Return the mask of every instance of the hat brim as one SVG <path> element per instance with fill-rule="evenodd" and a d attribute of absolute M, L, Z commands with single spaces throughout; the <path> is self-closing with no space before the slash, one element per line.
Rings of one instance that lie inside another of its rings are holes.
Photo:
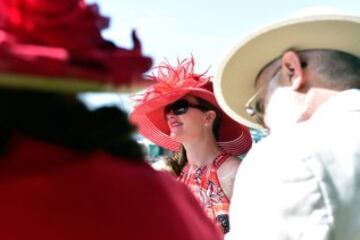
<path fill-rule="evenodd" d="M 136 125 L 137 125 L 139 133 L 154 143 L 166 149 L 173 151 L 179 151 L 181 144 L 170 137 L 170 130 L 167 121 L 165 120 L 164 111 L 165 106 L 187 95 L 195 96 L 204 99 L 216 107 L 217 107 L 221 115 L 221 124 L 219 132 L 219 138 L 217 142 L 222 149 L 231 154 L 237 156 L 244 154 L 249 150 L 252 144 L 251 136 L 249 130 L 244 126 L 238 123 L 224 113 L 220 108 L 213 93 L 207 90 L 199 88 L 183 88 L 155 98 L 148 101 L 134 110 L 130 115 L 130 121 Z"/>
<path fill-rule="evenodd" d="M 100 82 L 92 81 L 87 81 L 83 79 L 79 79 L 67 77 L 58 77 L 40 76 L 20 74 L 6 73 L 0 73 L 0 87 L 3 88 L 21 89 L 41 91 L 47 92 L 62 93 L 68 93 L 91 92 L 98 92 L 131 93 L 138 92 L 148 86 L 144 84 L 140 83 L 117 86 L 109 84 L 104 84 Z"/>
<path fill-rule="evenodd" d="M 273 61 L 278 58 L 286 51 L 290 49 L 298 50 L 327 49 L 336 50 L 346 52 L 356 56 L 360 56 L 360 17 L 344 15 L 322 15 L 320 16 L 309 16 L 285 21 L 264 28 L 250 35 L 237 45 L 228 55 L 220 67 L 217 75 L 214 81 L 214 92 L 219 104 L 228 115 L 238 122 L 252 128 L 261 129 L 263 127 L 256 123 L 253 118 L 246 113 L 245 108 L 245 104 L 255 92 L 254 82 L 260 70 Z"/>

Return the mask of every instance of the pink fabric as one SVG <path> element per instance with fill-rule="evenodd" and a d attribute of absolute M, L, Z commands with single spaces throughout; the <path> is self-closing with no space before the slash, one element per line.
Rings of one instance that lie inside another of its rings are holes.
<path fill-rule="evenodd" d="M 19 240 L 24 239 L 33 240 L 49 239 L 53 240 L 108 239 L 201 239 L 216 240 L 221 239 L 219 233 L 205 215 L 189 191 L 169 175 L 155 171 L 145 163 L 135 164 L 127 160 L 113 157 L 101 152 L 96 152 L 89 154 L 82 154 L 70 151 L 57 146 L 29 139 L 16 138 L 9 147 L 10 151 L 7 155 L 0 158 L 0 240 Z"/>

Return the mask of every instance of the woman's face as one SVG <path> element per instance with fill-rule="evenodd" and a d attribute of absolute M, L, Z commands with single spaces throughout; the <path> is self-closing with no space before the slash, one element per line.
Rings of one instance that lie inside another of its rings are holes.
<path fill-rule="evenodd" d="M 192 96 L 186 96 L 172 104 L 167 107 L 168 108 L 165 112 L 165 117 L 167 121 L 168 125 L 170 129 L 170 137 L 177 141 L 181 143 L 201 138 L 209 128 L 205 127 L 206 123 L 206 119 L 207 111 L 199 105 L 196 98 Z"/>

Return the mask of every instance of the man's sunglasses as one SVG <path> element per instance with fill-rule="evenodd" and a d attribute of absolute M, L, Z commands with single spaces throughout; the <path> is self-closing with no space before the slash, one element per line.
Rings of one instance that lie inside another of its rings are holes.
<path fill-rule="evenodd" d="M 190 107 L 192 108 L 196 108 L 202 111 L 205 111 L 210 110 L 210 109 L 204 106 L 198 105 L 193 104 L 184 99 L 181 99 L 165 107 L 165 115 L 171 112 L 175 115 L 181 115 L 186 113 Z"/>

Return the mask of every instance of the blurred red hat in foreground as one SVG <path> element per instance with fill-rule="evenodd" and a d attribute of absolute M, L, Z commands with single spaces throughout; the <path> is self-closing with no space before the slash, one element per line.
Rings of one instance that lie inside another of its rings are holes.
<path fill-rule="evenodd" d="M 116 90 L 125 90 L 141 80 L 142 74 L 151 67 L 151 59 L 141 54 L 141 45 L 134 32 L 132 36 L 134 47 L 130 50 L 118 47 L 113 43 L 103 38 L 100 33 L 104 28 L 108 27 L 109 19 L 100 15 L 97 6 L 87 4 L 82 0 L 63 0 L 59 1 L 47 0 L 1 0 L 0 5 L 0 86 L 36 89 L 49 91 L 68 92 Z"/>

